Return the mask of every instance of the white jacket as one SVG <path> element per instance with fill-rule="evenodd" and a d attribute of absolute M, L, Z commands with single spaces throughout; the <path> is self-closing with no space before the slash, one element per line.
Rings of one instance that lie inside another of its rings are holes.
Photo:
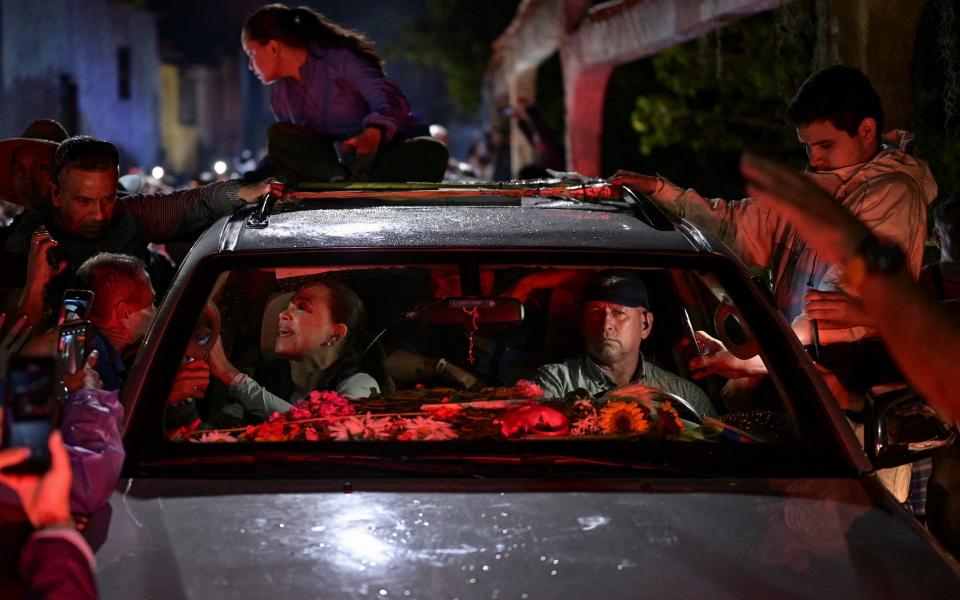
<path fill-rule="evenodd" d="M 665 180 L 664 185 L 653 196 L 660 204 L 710 232 L 740 255 L 749 266 L 769 269 L 778 307 L 791 321 L 802 313 L 802 298 L 808 289 L 839 290 L 842 271 L 841 265 L 829 264 L 806 245 L 778 213 L 750 198 L 741 200 L 705 199 L 693 189 L 684 190 Z M 886 146 L 872 159 L 866 163 L 832 171 L 808 172 L 808 176 L 826 190 L 879 236 L 896 241 L 906 253 L 911 270 L 917 277 L 921 266 L 926 229 L 926 207 L 937 196 L 937 185 L 926 163 L 907 154 L 904 149 L 912 138 L 904 132 L 898 132 L 896 145 Z M 855 328 L 846 334 L 845 339 L 858 339 L 867 333 L 866 328 Z"/>

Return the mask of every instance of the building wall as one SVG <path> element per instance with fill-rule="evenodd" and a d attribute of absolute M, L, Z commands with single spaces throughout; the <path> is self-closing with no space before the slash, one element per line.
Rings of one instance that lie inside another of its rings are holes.
<path fill-rule="evenodd" d="M 55 118 L 67 125 L 70 133 L 93 135 L 115 143 L 121 151 L 123 167 L 155 164 L 160 158 L 159 99 L 159 65 L 155 17 L 145 10 L 114 0 L 45 0 L 41 5 L 34 0 L 0 0 L 0 137 L 17 136 L 29 122 L 38 118 Z M 129 99 L 120 98 L 118 50 L 123 45 L 130 49 Z M 67 98 L 73 85 L 76 93 L 75 119 L 71 117 Z"/>
<path fill-rule="evenodd" d="M 240 57 L 236 55 L 222 57 L 217 65 L 204 67 L 197 70 L 197 108 L 199 144 L 198 155 L 202 169 L 210 169 L 213 162 L 217 160 L 224 160 L 228 162 L 242 151 L 244 132 L 241 81 Z"/>
<path fill-rule="evenodd" d="M 198 133 L 196 125 L 184 123 L 181 118 L 180 105 L 180 85 L 182 76 L 193 76 L 188 70 L 185 74 L 179 66 L 164 63 L 160 68 L 160 92 L 161 103 L 160 118 L 164 156 L 160 163 L 166 170 L 178 175 L 191 174 L 196 170 L 197 160 L 197 145 Z"/>

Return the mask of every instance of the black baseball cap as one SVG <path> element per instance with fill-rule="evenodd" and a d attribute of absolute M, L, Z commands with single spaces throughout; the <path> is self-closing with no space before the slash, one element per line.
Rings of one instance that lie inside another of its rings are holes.
<path fill-rule="evenodd" d="M 643 281 L 635 271 L 625 270 L 606 270 L 595 273 L 589 282 L 582 302 L 600 301 L 609 302 L 632 308 L 641 307 L 649 309 L 649 302 L 647 289 Z"/>

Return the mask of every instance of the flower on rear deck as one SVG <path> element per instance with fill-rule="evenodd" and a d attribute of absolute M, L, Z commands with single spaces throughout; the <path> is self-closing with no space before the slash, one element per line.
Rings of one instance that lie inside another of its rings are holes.
<path fill-rule="evenodd" d="M 193 439 L 194 442 L 207 443 L 224 442 L 231 443 L 238 442 L 237 438 L 232 435 L 231 434 L 219 431 L 208 431 L 210 432 L 205 432 L 197 439 Z"/>
<path fill-rule="evenodd" d="M 658 423 L 655 430 L 656 435 L 663 436 L 669 439 L 685 430 L 683 423 L 670 401 L 666 401 L 656 408 L 658 419 Z"/>
<path fill-rule="evenodd" d="M 429 417 L 414 417 L 409 419 L 405 419 L 401 425 L 406 429 L 398 437 L 399 440 L 406 441 L 431 441 L 453 439 L 458 437 L 456 432 L 452 428 L 451 424 L 444 421 L 440 421 Z"/>
<path fill-rule="evenodd" d="M 513 392 L 517 397 L 532 400 L 537 400 L 544 397 L 545 393 L 541 386 L 530 380 L 521 379 L 517 381 L 513 388 Z"/>
<path fill-rule="evenodd" d="M 612 434 L 620 434 L 645 433 L 650 427 L 650 423 L 643 409 L 634 402 L 610 402 L 600 410 L 600 422 L 605 433 Z"/>
<path fill-rule="evenodd" d="M 380 440 L 389 439 L 393 430 L 391 417 L 373 417 L 369 413 L 359 417 L 355 416 L 346 418 L 328 425 L 328 432 L 335 441 Z"/>

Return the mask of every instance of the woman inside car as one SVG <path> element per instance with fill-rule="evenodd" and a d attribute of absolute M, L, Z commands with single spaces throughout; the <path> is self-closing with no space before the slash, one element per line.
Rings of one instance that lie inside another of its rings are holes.
<path fill-rule="evenodd" d="M 249 67 L 264 85 L 272 85 L 271 106 L 278 123 L 268 131 L 268 152 L 271 160 L 284 176 L 304 181 L 332 181 L 367 178 L 383 181 L 440 181 L 445 173 L 448 155 L 445 145 L 430 136 L 428 128 L 413 117 L 409 103 L 397 83 L 384 74 L 382 59 L 371 41 L 361 33 L 344 28 L 308 7 L 291 7 L 281 4 L 271 4 L 258 9 L 244 24 L 241 41 L 249 60 Z"/>
<path fill-rule="evenodd" d="M 329 280 L 307 284 L 300 288 L 291 299 L 287 308 L 279 314 L 279 330 L 273 349 L 282 359 L 268 362 L 257 368 L 252 377 L 242 374 L 228 359 L 218 339 L 208 357 L 211 374 L 227 386 L 229 397 L 243 406 L 245 413 L 264 420 L 274 412 L 285 412 L 292 407 L 292 402 L 307 395 L 312 391 L 334 391 L 346 397 L 363 398 L 380 391 L 377 380 L 361 370 L 360 360 L 364 350 L 361 331 L 365 313 L 362 301 L 354 292 L 338 281 Z"/>

